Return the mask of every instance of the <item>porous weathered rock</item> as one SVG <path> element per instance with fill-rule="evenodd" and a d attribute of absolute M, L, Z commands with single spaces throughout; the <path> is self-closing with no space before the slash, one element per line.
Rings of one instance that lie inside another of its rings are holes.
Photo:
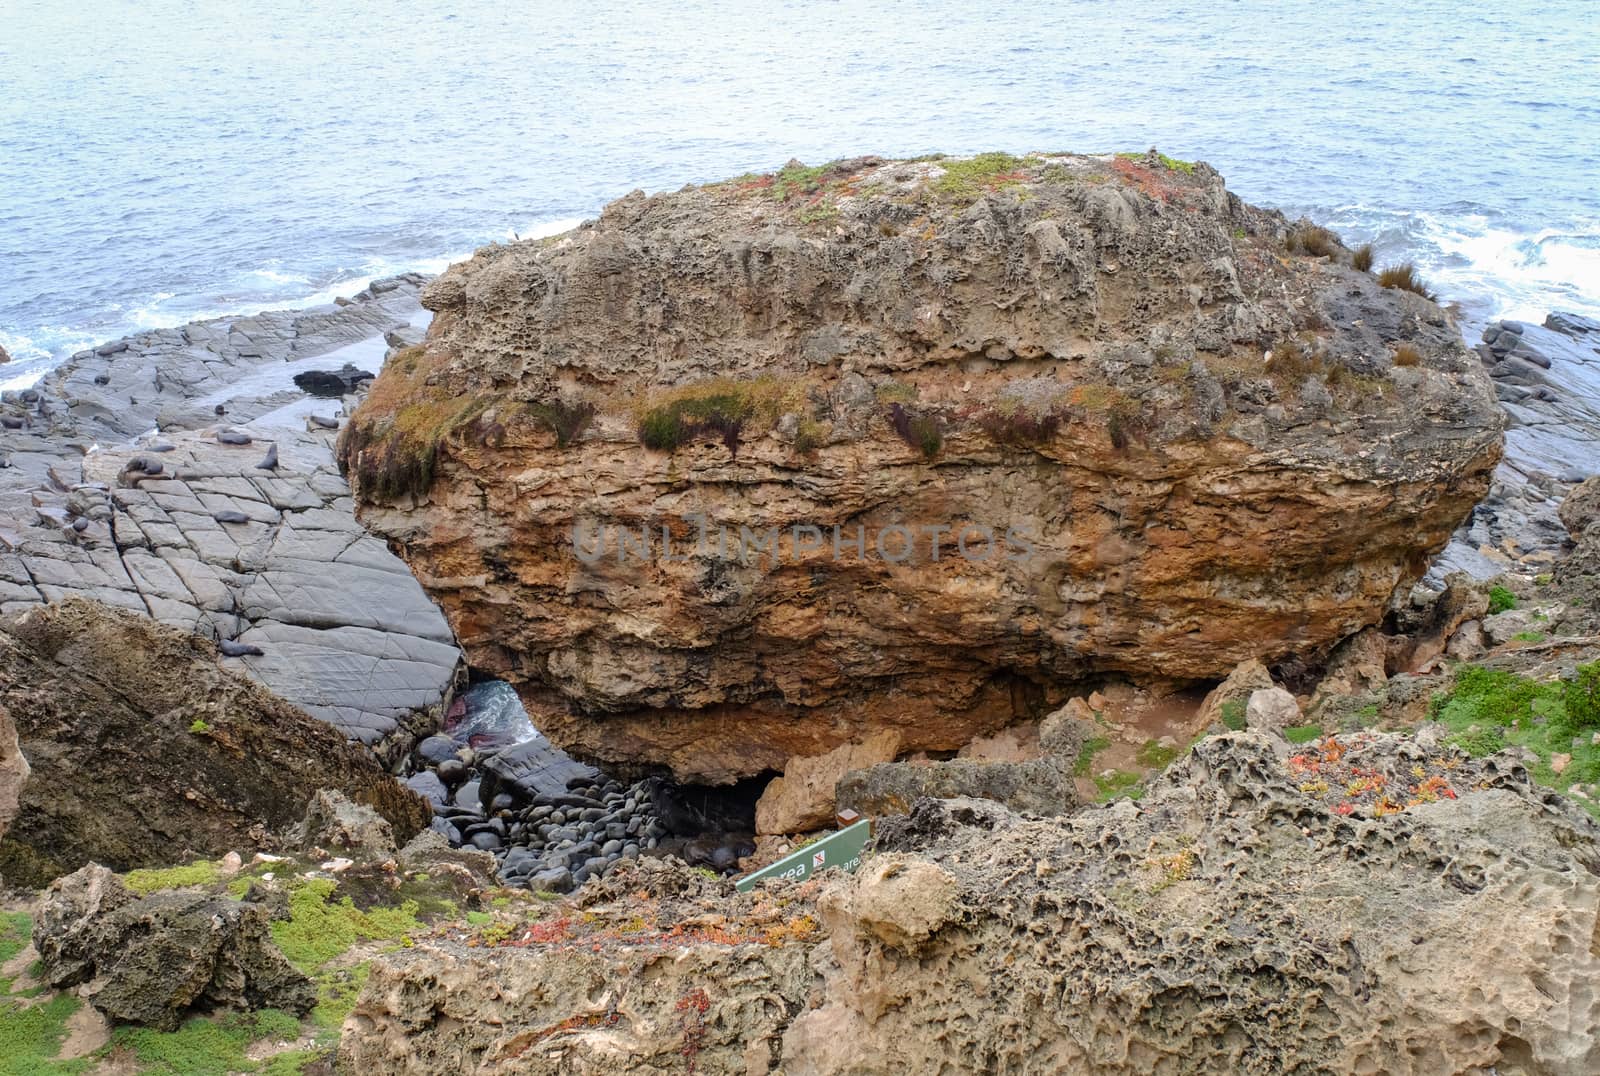
<path fill-rule="evenodd" d="M 900 736 L 897 730 L 884 730 L 857 744 L 843 745 L 822 756 L 791 759 L 782 776 L 770 781 L 756 805 L 756 833 L 761 834 L 791 834 L 811 831 L 833 825 L 836 807 L 835 787 L 843 774 L 893 760 L 898 750 Z"/>
<path fill-rule="evenodd" d="M 327 853 L 349 853 L 364 859 L 381 859 L 395 855 L 397 851 L 393 828 L 387 820 L 370 807 L 353 802 L 341 792 L 323 788 L 312 796 L 298 835 L 301 847 L 306 850 L 319 849 Z"/>
<path fill-rule="evenodd" d="M 856 161 L 615 202 L 597 220 L 559 238 L 487 248 L 435 280 L 423 298 L 436 315 L 425 344 L 389 362 L 342 436 L 341 452 L 367 524 L 390 540 L 445 610 L 473 666 L 517 684 L 537 728 L 588 759 L 670 766 L 679 778 L 728 783 L 893 727 L 907 750 L 948 751 L 1044 708 L 1052 687 L 1099 676 L 1218 678 L 1247 658 L 1312 657 L 1381 617 L 1390 592 L 1413 581 L 1483 491 L 1500 450 L 1500 414 L 1483 370 L 1440 307 L 1330 259 L 1285 254 L 1286 220 L 1240 203 L 1209 167 L 1174 168 L 1157 158 L 1049 156 L 962 161 Z M 1391 363 L 1400 342 L 1422 355 L 1416 366 Z"/>
<path fill-rule="evenodd" d="M 1085 743 L 1095 735 L 1096 728 L 1092 711 L 1082 699 L 1074 698 L 1062 707 L 1044 718 L 1039 725 L 1039 744 L 1044 751 L 1075 761 L 1081 753 Z"/>
<path fill-rule="evenodd" d="M 557 905 L 497 947 L 442 939 L 380 956 L 342 1036 L 340 1058 L 358 1072 L 596 1073 L 681 1071 L 688 1057 L 701 1074 L 768 1072 L 813 1076 L 890 1072 L 1083 1072 L 1121 1074 L 1530 1072 L 1584 1076 L 1600 1067 L 1597 931 L 1600 926 L 1600 828 L 1574 804 L 1534 784 L 1509 755 L 1474 761 L 1439 745 L 1439 737 L 1362 734 L 1292 753 L 1278 738 L 1242 733 L 1206 738 L 1151 785 L 1144 797 L 1030 821 L 989 800 L 924 799 L 908 817 L 884 819 L 860 871 L 738 896 L 696 873 L 670 864 L 630 864 L 583 891 L 580 910 Z M 1383 777 L 1384 808 L 1374 792 L 1349 794 L 1355 775 Z"/>
<path fill-rule="evenodd" d="M 4 837 L 5 832 L 18 810 L 23 786 L 31 772 L 28 763 L 20 748 L 15 723 L 6 707 L 0 704 L 0 837 Z"/>
<path fill-rule="evenodd" d="M 1081 803 L 1072 776 L 1073 759 L 1053 755 L 1022 762 L 982 762 L 964 759 L 924 762 L 883 763 L 844 774 L 836 784 L 837 807 L 854 809 L 869 817 L 908 813 L 919 799 L 928 798 L 973 797 L 998 801 L 1017 811 L 1038 814 L 1062 814 L 1075 808 Z"/>
<path fill-rule="evenodd" d="M 258 846 L 298 825 L 315 793 L 331 787 L 379 811 L 403 841 L 425 826 L 432 815 L 428 803 L 387 774 L 365 748 L 220 663 L 212 644 L 189 632 L 81 598 L 0 618 L 0 705 L 10 710 L 34 774 L 22 790 L 20 810 L 0 844 L 0 871 L 10 882 L 39 885 L 94 860 L 121 871 Z"/>
<path fill-rule="evenodd" d="M 1581 537 L 1590 526 L 1600 522 L 1600 474 L 1585 480 L 1562 500 L 1558 512 L 1560 520 L 1574 539 Z"/>
<path fill-rule="evenodd" d="M 56 989 L 78 986 L 80 995 L 113 1022 L 149 1025 L 170 1032 L 197 1009 L 229 1008 L 247 1010 L 270 1008 L 304 1015 L 317 1002 L 314 984 L 288 962 L 271 940 L 267 910 L 261 906 L 185 889 L 135 897 L 108 868 L 91 864 L 53 883 L 38 905 L 33 935 L 47 983 Z"/>

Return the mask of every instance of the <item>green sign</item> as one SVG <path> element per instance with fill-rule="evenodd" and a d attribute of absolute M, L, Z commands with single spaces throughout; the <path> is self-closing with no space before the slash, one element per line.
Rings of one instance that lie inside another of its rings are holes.
<path fill-rule="evenodd" d="M 804 847 L 772 864 L 736 881 L 736 890 L 749 893 L 760 880 L 778 878 L 800 881 L 831 866 L 853 871 L 859 865 L 864 846 L 870 835 L 870 819 L 864 819 Z"/>

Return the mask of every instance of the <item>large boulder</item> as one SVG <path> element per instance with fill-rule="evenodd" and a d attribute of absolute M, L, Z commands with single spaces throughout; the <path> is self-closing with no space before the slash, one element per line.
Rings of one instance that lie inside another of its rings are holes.
<path fill-rule="evenodd" d="M 1502 416 L 1481 366 L 1438 305 L 1352 269 L 1335 241 L 1327 257 L 1288 252 L 1286 219 L 1241 203 L 1207 165 L 1174 165 L 1156 155 L 908 161 L 861 159 L 618 201 L 564 237 L 488 247 L 435 280 L 423 300 L 436 313 L 425 343 L 390 360 L 344 432 L 340 450 L 364 522 L 391 541 L 446 613 L 473 666 L 516 684 L 538 729 L 583 758 L 670 768 L 679 779 L 727 783 L 894 728 L 905 751 L 945 752 L 1042 710 L 1053 690 L 1099 677 L 1219 679 L 1245 659 L 1319 658 L 1333 643 L 1381 619 L 1390 593 L 1413 582 L 1485 490 L 1501 448 Z M 1400 343 L 1420 359 L 1393 364 Z"/>
<path fill-rule="evenodd" d="M 791 834 L 812 831 L 833 825 L 836 809 L 835 788 L 840 778 L 851 771 L 894 760 L 899 744 L 899 733 L 895 730 L 883 730 L 861 743 L 843 745 L 821 756 L 791 759 L 782 776 L 770 781 L 756 805 L 755 819 L 757 834 Z"/>
<path fill-rule="evenodd" d="M 219 1007 L 246 1010 L 273 1008 L 304 1015 L 317 1002 L 314 984 L 288 962 L 271 940 L 267 908 L 189 889 L 134 896 L 108 868 L 91 864 L 53 883 L 39 904 L 33 936 L 47 983 L 54 988 L 80 987 L 80 995 L 112 1021 L 175 1030 L 187 1015 Z"/>
<path fill-rule="evenodd" d="M 431 806 L 384 771 L 368 750 L 254 682 L 221 666 L 214 645 L 191 633 L 87 600 L 75 599 L 0 619 L 0 705 L 10 711 L 34 774 L 22 789 L 19 812 L 0 843 L 0 872 L 13 884 L 41 885 L 92 860 L 122 871 L 263 845 L 299 824 L 318 789 L 335 789 L 381 813 L 402 843 L 428 824 Z"/>

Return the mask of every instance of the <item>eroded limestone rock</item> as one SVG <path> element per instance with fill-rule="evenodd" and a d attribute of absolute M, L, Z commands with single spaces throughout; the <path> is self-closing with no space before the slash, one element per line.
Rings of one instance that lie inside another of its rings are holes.
<path fill-rule="evenodd" d="M 925 799 L 909 815 L 876 823 L 877 844 L 856 875 L 827 874 L 801 884 L 770 883 L 749 895 L 672 863 L 630 863 L 510 936 L 479 946 L 443 937 L 379 957 L 341 1040 L 341 1059 L 357 1071 L 599 1074 L 680 1070 L 689 1056 L 700 1073 L 1057 1072 L 1173 1076 L 1215 1071 L 1239 1074 L 1518 1071 L 1584 1076 L 1600 1068 L 1599 956 L 1591 943 L 1600 927 L 1600 828 L 1570 801 L 1537 786 L 1510 755 L 1468 760 L 1427 730 L 1416 737 L 1363 733 L 1298 749 L 1258 732 L 1208 737 L 1151 784 L 1144 797 L 1031 820 L 989 800 Z M 1355 773 L 1380 776 L 1402 810 L 1347 796 Z"/>
<path fill-rule="evenodd" d="M 783 775 L 768 784 L 756 806 L 756 833 L 761 834 L 790 834 L 813 831 L 832 825 L 836 809 L 835 786 L 846 773 L 893 760 L 898 750 L 900 734 L 894 730 L 885 730 L 858 744 L 844 745 L 822 756 L 791 760 Z"/>
<path fill-rule="evenodd" d="M 288 961 L 271 941 L 268 912 L 262 906 L 185 889 L 136 897 L 107 868 L 92 864 L 53 883 L 39 904 L 33 936 L 47 982 L 57 989 L 81 985 L 80 995 L 110 1020 L 172 1030 L 196 1010 L 274 1008 L 303 1016 L 316 1003 L 316 987 Z"/>
<path fill-rule="evenodd" d="M 726 783 L 893 728 L 907 751 L 947 751 L 1043 709 L 1041 686 L 1109 674 L 1215 679 L 1246 659 L 1314 656 L 1382 616 L 1389 593 L 1412 582 L 1483 491 L 1500 450 L 1500 413 L 1482 368 L 1441 309 L 1332 259 L 1285 255 L 1286 220 L 1238 201 L 1212 169 L 1174 170 L 1157 159 L 1053 155 L 969 164 L 855 160 L 808 172 L 624 198 L 566 236 L 487 248 L 434 281 L 423 300 L 436 314 L 426 342 L 389 363 L 343 434 L 340 449 L 367 524 L 392 541 L 448 616 L 473 666 L 516 684 L 538 729 L 586 759 L 669 766 L 680 779 Z M 1400 342 L 1421 353 L 1418 365 L 1392 365 Z"/>

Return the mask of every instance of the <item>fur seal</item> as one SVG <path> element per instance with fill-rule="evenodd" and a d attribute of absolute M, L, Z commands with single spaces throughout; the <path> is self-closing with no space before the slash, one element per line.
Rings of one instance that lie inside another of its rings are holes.
<path fill-rule="evenodd" d="M 244 524 L 250 522 L 250 518 L 243 512 L 229 509 L 214 513 L 213 517 L 216 522 L 227 524 Z"/>
<path fill-rule="evenodd" d="M 337 418 L 331 418 L 313 414 L 307 416 L 310 423 L 314 426 L 324 429 L 338 429 L 339 423 Z"/>
<path fill-rule="evenodd" d="M 252 444 L 252 438 L 247 434 L 237 430 L 229 429 L 218 432 L 216 436 L 217 441 L 222 444 L 239 446 Z"/>
<path fill-rule="evenodd" d="M 218 644 L 219 649 L 223 655 L 228 657 L 259 656 L 264 655 L 264 651 L 259 647 L 249 644 L 245 644 L 230 640 L 220 640 Z"/>
<path fill-rule="evenodd" d="M 266 455 L 261 462 L 256 465 L 256 469 L 275 470 L 278 468 L 278 449 L 276 443 L 270 445 Z"/>

